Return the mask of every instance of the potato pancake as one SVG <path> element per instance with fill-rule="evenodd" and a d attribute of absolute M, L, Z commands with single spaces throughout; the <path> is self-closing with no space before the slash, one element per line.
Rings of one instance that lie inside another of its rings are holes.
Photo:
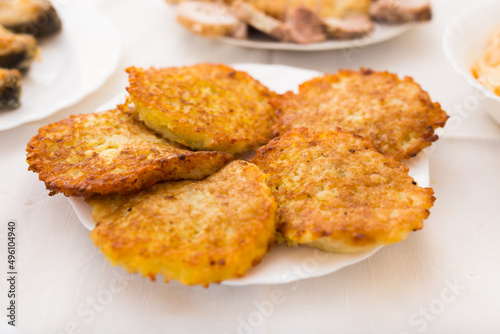
<path fill-rule="evenodd" d="M 202 179 L 215 172 L 234 158 L 230 154 L 219 152 L 193 152 L 158 136 L 134 118 L 130 111 L 110 110 L 105 112 L 75 116 L 41 127 L 37 135 L 33 137 L 27 146 L 27 160 L 30 170 L 39 174 L 39 179 L 44 182 L 51 195 L 62 193 L 68 196 L 82 196 L 87 197 L 97 194 L 126 194 L 150 187 L 159 182 L 171 180 L 190 179 Z"/>
<path fill-rule="evenodd" d="M 433 103 L 427 93 L 409 77 L 400 80 L 396 75 L 386 72 L 376 72 L 362 68 L 360 71 L 342 70 L 335 74 L 329 74 L 307 81 L 300 85 L 298 94 L 289 92 L 273 100 L 278 116 L 277 123 L 273 129 L 275 135 L 281 135 L 294 128 L 305 127 L 318 132 L 333 130 L 339 126 L 343 131 L 360 135 L 373 141 L 380 153 L 393 155 L 398 161 L 413 157 L 439 137 L 433 132 L 436 128 L 444 126 L 448 117 L 438 103 Z"/>
<path fill-rule="evenodd" d="M 408 168 L 391 157 L 385 157 L 377 151 L 371 142 L 356 135 L 335 131 L 316 133 L 302 128 L 293 130 L 258 149 L 253 162 L 266 173 L 270 175 L 267 181 L 278 203 L 278 212 L 277 230 L 290 245 L 302 244 L 330 252 L 350 252 L 398 242 L 406 238 L 409 232 L 421 229 L 434 201 L 432 188 L 421 188 L 408 174 Z"/>
<path fill-rule="evenodd" d="M 162 183 L 133 195 L 123 196 L 100 196 L 87 200 L 91 206 L 93 217 L 97 224 L 90 237 L 113 265 L 119 265 L 134 273 L 140 273 L 154 280 L 157 274 L 163 275 L 166 282 L 172 279 L 188 285 L 200 284 L 204 286 L 224 280 L 242 276 L 252 267 L 260 262 L 274 241 L 276 203 L 265 181 L 266 176 L 255 165 L 237 159 L 216 173 L 202 181 L 183 181 Z"/>
<path fill-rule="evenodd" d="M 274 110 L 268 100 L 276 95 L 248 74 L 224 65 L 206 64 L 199 64 L 191 66 L 176 68 L 144 69 L 133 67 L 127 69 L 130 85 L 127 89 L 130 95 L 129 101 L 134 103 L 138 118 L 148 126 L 168 139 L 198 150 L 216 150 L 234 154 L 244 152 L 267 143 L 272 137 L 271 129 L 274 119 Z"/>

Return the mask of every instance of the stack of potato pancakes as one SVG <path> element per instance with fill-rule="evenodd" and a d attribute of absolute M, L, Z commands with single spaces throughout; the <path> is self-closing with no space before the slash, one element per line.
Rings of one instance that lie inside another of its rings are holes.
<path fill-rule="evenodd" d="M 128 68 L 129 82 L 127 102 L 113 110 L 70 117 L 41 128 L 27 145 L 29 170 L 37 173 L 52 195 L 83 196 L 90 205 L 96 226 L 89 236 L 111 262 L 154 279 L 160 273 L 167 282 L 172 278 L 186 284 L 204 285 L 242 276 L 267 253 L 276 240 L 292 245 L 303 245 L 331 252 L 351 252 L 402 241 L 412 231 L 421 230 L 435 199 L 432 189 L 419 187 L 401 161 L 413 157 L 437 139 L 434 130 L 445 125 L 448 115 L 410 78 L 400 79 L 393 74 L 368 70 L 344 71 L 315 78 L 301 84 L 298 93 L 276 94 L 246 73 L 224 65 L 200 64 L 179 68 Z M 255 150 L 255 156 L 249 161 L 238 159 Z"/>

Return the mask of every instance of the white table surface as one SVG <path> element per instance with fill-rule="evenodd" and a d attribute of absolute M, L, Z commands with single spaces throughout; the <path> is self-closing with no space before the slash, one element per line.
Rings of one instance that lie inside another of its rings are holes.
<path fill-rule="evenodd" d="M 449 66 L 441 48 L 441 35 L 454 13 L 480 0 L 434 0 L 434 19 L 393 40 L 361 49 L 304 53 L 254 50 L 230 46 L 192 36 L 174 23 L 173 8 L 160 0 L 92 0 L 93 4 L 113 21 L 121 32 L 123 55 L 117 70 L 101 88 L 76 105 L 61 111 L 49 118 L 0 133 L 0 268 L 6 268 L 6 225 L 9 218 L 18 220 L 18 294 L 17 333 L 405 333 L 499 333 L 500 320 L 500 129 L 479 106 L 468 110 L 465 105 L 474 92 Z M 36 174 L 26 171 L 25 146 L 40 126 L 76 114 L 90 112 L 128 85 L 123 69 L 129 66 L 173 66 L 191 64 L 204 61 L 233 63 L 246 62 L 283 64 L 331 72 L 341 68 L 368 67 L 412 76 L 452 116 L 430 155 L 431 185 L 435 191 L 437 199 L 423 230 L 412 234 L 406 241 L 384 248 L 369 259 L 326 276 L 283 285 L 234 287 L 213 285 L 208 288 L 183 286 L 177 283 L 152 282 L 109 265 L 88 237 L 89 232 L 80 224 L 67 199 L 61 195 L 50 197 Z M 12 331 L 6 323 L 7 284 L 3 278 L 0 284 L 0 333 Z"/>

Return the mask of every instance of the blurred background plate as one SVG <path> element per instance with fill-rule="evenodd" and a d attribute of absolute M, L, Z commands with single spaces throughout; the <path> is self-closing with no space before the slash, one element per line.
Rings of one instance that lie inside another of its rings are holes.
<path fill-rule="evenodd" d="M 62 31 L 53 36 L 41 41 L 41 59 L 33 63 L 29 71 L 22 81 L 22 89 L 21 106 L 18 110 L 0 111 L 0 130 L 7 130 L 28 122 L 42 119 L 51 115 L 61 109 L 72 105 L 100 87 L 115 70 L 120 58 L 121 50 L 120 35 L 112 23 L 104 16 L 83 1 L 67 1 L 62 3 L 53 2 L 62 21 Z"/>
<path fill-rule="evenodd" d="M 500 125 L 500 97 L 482 85 L 473 75 L 471 70 L 474 64 L 480 57 L 494 28 L 500 26 L 500 0 L 482 2 L 465 9 L 455 16 L 447 26 L 443 36 L 442 45 L 446 57 L 456 72 L 466 79 L 469 85 L 480 93 L 477 97 L 481 103 L 495 121 Z"/>
<path fill-rule="evenodd" d="M 278 42 L 264 35 L 252 35 L 247 39 L 241 39 L 226 37 L 218 38 L 221 42 L 238 46 L 257 49 L 278 50 L 303 51 L 313 51 L 330 50 L 350 48 L 357 48 L 382 42 L 396 37 L 410 30 L 415 25 L 413 24 L 394 25 L 394 26 L 375 24 L 375 30 L 369 35 L 362 38 L 350 40 L 328 40 L 323 42 L 307 44 L 287 43 Z"/>

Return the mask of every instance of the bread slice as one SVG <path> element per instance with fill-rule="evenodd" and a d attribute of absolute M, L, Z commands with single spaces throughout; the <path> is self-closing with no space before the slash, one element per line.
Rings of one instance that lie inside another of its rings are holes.
<path fill-rule="evenodd" d="M 21 74 L 18 70 L 14 69 L 10 70 L 8 69 L 0 68 L 0 110 L 7 109 L 9 110 L 18 108 L 20 105 L 20 98 L 22 89 L 21 86 Z"/>
<path fill-rule="evenodd" d="M 371 33 L 374 29 L 374 25 L 369 16 L 361 14 L 362 15 L 356 15 L 345 18 L 325 18 L 323 21 L 328 37 L 333 39 L 348 40 L 359 38 L 363 37 Z"/>
<path fill-rule="evenodd" d="M 432 10 L 429 0 L 375 0 L 370 7 L 370 15 L 375 21 L 387 24 L 398 24 L 412 22 L 422 22 L 431 20 L 432 16 Z"/>
<path fill-rule="evenodd" d="M 38 54 L 39 51 L 36 40 L 33 36 L 25 34 L 19 34 L 13 33 L 0 25 L 0 67 L 11 69 L 17 69 L 23 73 L 27 71 L 31 64 Z"/>
<path fill-rule="evenodd" d="M 242 276 L 252 267 L 258 264 L 274 242 L 276 203 L 265 181 L 266 176 L 253 164 L 239 160 L 231 163 L 203 181 L 186 181 L 163 183 L 134 195 L 105 197 L 101 196 L 88 200 L 92 208 L 92 214 L 97 225 L 90 235 L 91 238 L 113 265 L 119 265 L 134 273 L 139 273 L 154 280 L 157 274 L 161 274 L 166 282 L 176 280 L 189 285 L 200 284 L 204 286 L 224 280 Z"/>
<path fill-rule="evenodd" d="M 4 25 L 7 29 L 20 33 L 24 33 L 33 35 L 38 38 L 54 34 L 60 30 L 62 26 L 61 21 L 55 9 L 49 1 L 45 0 L 11 0 L 7 1 L 0 1 L 0 24 Z"/>
<path fill-rule="evenodd" d="M 252 161 L 268 175 L 267 182 L 278 203 L 278 215 L 277 230 L 290 246 L 300 244 L 330 252 L 353 252 L 398 242 L 406 238 L 410 232 L 421 229 L 434 201 L 433 190 L 429 188 L 421 188 L 408 174 L 408 168 L 391 157 L 386 157 L 379 153 L 371 142 L 358 136 L 341 132 L 337 130 L 317 133 L 302 128 L 293 130 L 258 149 L 255 157 Z"/>
<path fill-rule="evenodd" d="M 377 72 L 367 69 L 361 69 L 360 71 L 342 70 L 335 74 L 327 74 L 302 83 L 297 94 L 289 92 L 272 100 L 273 105 L 277 108 L 277 121 L 273 129 L 274 135 L 282 135 L 291 129 L 305 127 L 317 132 L 333 130 L 339 127 L 344 131 L 359 135 L 373 141 L 380 153 L 393 155 L 398 160 L 414 157 L 423 149 L 439 138 L 434 132 L 437 128 L 444 126 L 448 118 L 446 112 L 442 110 L 440 104 L 432 101 L 428 94 L 410 77 L 400 79 L 397 75 L 386 72 Z"/>
<path fill-rule="evenodd" d="M 44 181 L 51 194 L 62 193 L 68 196 L 83 196 L 87 198 L 96 195 L 127 194 L 148 188 L 159 182 L 186 179 L 202 179 L 220 169 L 234 157 L 223 152 L 193 152 L 158 136 L 134 118 L 130 111 L 110 110 L 102 113 L 73 116 L 40 128 L 38 134 L 31 139 L 27 146 L 27 160 L 30 170 L 39 174 L 40 181 Z"/>
<path fill-rule="evenodd" d="M 279 41 L 288 42 L 292 40 L 290 29 L 284 22 L 266 14 L 243 0 L 240 0 L 233 3 L 232 7 L 236 15 L 242 20 L 258 30 Z"/>
<path fill-rule="evenodd" d="M 230 36 L 238 38 L 245 38 L 247 34 L 247 25 L 243 22 L 232 12 L 230 7 L 222 3 L 207 2 L 199 1 L 184 1 L 177 6 L 177 21 L 186 28 L 193 33 L 205 37 L 211 37 Z"/>

